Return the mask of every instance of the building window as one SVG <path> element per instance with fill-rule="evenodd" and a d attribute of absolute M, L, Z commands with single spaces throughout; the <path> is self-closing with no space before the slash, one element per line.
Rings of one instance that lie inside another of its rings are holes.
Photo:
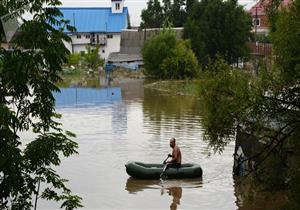
<path fill-rule="evenodd" d="M 116 3 L 116 4 L 115 7 L 116 5 L 116 10 L 120 10 L 120 3 Z"/>
<path fill-rule="evenodd" d="M 113 35 L 112 34 L 108 34 L 107 37 L 108 39 L 112 39 L 113 37 Z"/>
<path fill-rule="evenodd" d="M 79 34 L 77 34 L 77 39 L 81 39 L 81 35 Z"/>
<path fill-rule="evenodd" d="M 86 39 L 90 39 L 91 38 L 90 34 L 87 34 L 85 35 Z"/>
<path fill-rule="evenodd" d="M 105 50 L 103 48 L 102 53 L 105 53 Z"/>
<path fill-rule="evenodd" d="M 254 22 L 254 26 L 260 26 L 261 25 L 260 20 L 260 18 L 255 19 L 253 20 Z"/>

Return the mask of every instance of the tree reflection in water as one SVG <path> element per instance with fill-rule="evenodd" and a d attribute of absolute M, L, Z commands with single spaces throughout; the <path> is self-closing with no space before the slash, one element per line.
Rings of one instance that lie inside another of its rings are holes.
<path fill-rule="evenodd" d="M 144 126 L 145 131 L 161 135 L 164 130 L 174 130 L 189 133 L 194 131 L 196 126 L 200 126 L 201 110 L 200 103 L 198 99 L 192 97 L 164 94 L 155 90 L 145 89 L 144 94 L 143 108 L 144 118 L 145 123 Z M 168 128 L 163 130 L 163 127 Z"/>
<path fill-rule="evenodd" d="M 285 209 L 285 203 L 286 205 L 288 199 L 286 195 L 286 192 L 282 191 L 273 192 L 268 190 L 269 189 L 264 189 L 264 186 L 261 186 L 257 183 L 253 183 L 248 180 L 242 178 L 236 177 L 234 179 L 234 187 L 236 199 L 236 204 L 238 208 L 238 210 L 251 210 L 280 209 Z"/>

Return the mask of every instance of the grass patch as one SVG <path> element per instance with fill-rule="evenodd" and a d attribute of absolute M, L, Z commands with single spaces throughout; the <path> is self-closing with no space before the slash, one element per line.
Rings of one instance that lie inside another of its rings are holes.
<path fill-rule="evenodd" d="M 159 81 L 149 84 L 145 85 L 146 88 L 149 88 L 154 89 L 172 94 L 179 95 L 186 95 L 196 97 L 198 97 L 199 93 L 198 91 L 199 89 L 199 85 L 200 81 L 198 80 L 170 80 L 166 81 Z"/>

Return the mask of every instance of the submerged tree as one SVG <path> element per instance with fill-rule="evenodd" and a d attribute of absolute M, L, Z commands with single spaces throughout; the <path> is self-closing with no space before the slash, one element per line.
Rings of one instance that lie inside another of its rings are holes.
<path fill-rule="evenodd" d="M 282 189 L 287 189 L 289 193 L 290 209 L 299 209 L 300 203 L 299 179 L 300 175 L 299 167 L 300 159 L 299 153 L 300 147 L 299 139 L 300 133 L 300 52 L 298 47 L 300 43 L 300 36 L 297 35 L 300 28 L 300 0 L 295 0 L 287 9 L 277 13 L 276 23 L 276 29 L 271 34 L 271 36 L 275 51 L 274 64 L 271 68 L 262 68 L 258 76 L 253 76 L 239 70 L 235 70 L 223 60 L 219 58 L 212 64 L 208 65 L 201 88 L 201 95 L 203 99 L 205 116 L 203 122 L 206 129 L 206 136 L 212 146 L 218 151 L 222 150 L 230 141 L 235 133 L 237 125 L 243 125 L 246 130 L 264 142 L 264 147 L 256 153 L 260 160 L 256 166 L 256 172 L 257 178 L 271 190 Z"/>
<path fill-rule="evenodd" d="M 10 0 L 0 2 L 0 17 L 12 13 L 21 17 L 26 11 L 34 14 L 32 20 L 25 20 L 18 32 L 11 42 L 12 49 L 7 50 L 3 48 L 0 49 L 0 209 L 32 209 L 33 196 L 35 200 L 35 208 L 38 197 L 61 202 L 61 208 L 72 209 L 79 207 L 81 198 L 72 194 L 70 190 L 65 184 L 66 180 L 60 177 L 53 168 L 59 165 L 63 156 L 67 157 L 77 153 L 78 144 L 70 139 L 75 136 L 70 132 L 62 130 L 61 125 L 58 121 L 60 115 L 55 112 L 55 100 L 52 93 L 59 90 L 55 83 L 60 80 L 58 75 L 62 70 L 61 65 L 67 61 L 68 51 L 63 44 L 63 40 L 70 41 L 69 37 L 62 32 L 66 26 L 71 31 L 75 29 L 71 27 L 62 18 L 62 13 L 55 7 L 61 3 L 56 0 L 38 0 L 34 1 L 26 0 L 18 1 Z M 31 139 L 22 139 L 21 132 L 33 132 Z M 1 26 L 1 41 L 4 37 L 3 24 Z M 40 183 L 43 183 L 43 189 L 40 189 Z"/>

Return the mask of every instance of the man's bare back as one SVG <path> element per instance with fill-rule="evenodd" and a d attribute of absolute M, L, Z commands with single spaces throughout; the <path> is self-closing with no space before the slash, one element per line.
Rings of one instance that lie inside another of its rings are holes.
<path fill-rule="evenodd" d="M 173 163 L 177 163 L 181 164 L 181 153 L 180 149 L 177 145 L 173 148 L 172 155 L 172 161 Z"/>
<path fill-rule="evenodd" d="M 170 161 L 167 162 L 169 163 L 174 163 L 181 164 L 182 159 L 181 154 L 180 148 L 176 145 L 176 141 L 175 138 L 172 138 L 170 141 L 170 147 L 174 148 L 173 149 L 172 154 L 172 160 Z"/>

